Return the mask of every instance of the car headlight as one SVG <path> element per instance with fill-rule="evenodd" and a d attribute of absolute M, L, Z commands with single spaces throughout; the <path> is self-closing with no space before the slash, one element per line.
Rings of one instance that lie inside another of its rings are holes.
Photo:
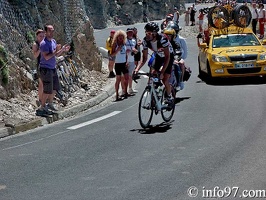
<path fill-rule="evenodd" d="M 259 57 L 260 60 L 266 60 L 266 54 L 261 54 Z"/>
<path fill-rule="evenodd" d="M 212 58 L 213 62 L 228 62 L 228 60 L 226 56 L 214 55 L 212 55 Z"/>

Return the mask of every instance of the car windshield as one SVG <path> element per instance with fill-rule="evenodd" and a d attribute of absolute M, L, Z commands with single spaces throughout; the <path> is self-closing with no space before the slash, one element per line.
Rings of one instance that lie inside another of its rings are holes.
<path fill-rule="evenodd" d="M 260 44 L 260 43 L 256 37 L 251 33 L 247 33 L 249 34 L 234 34 L 222 35 L 214 36 L 212 46 L 214 48 L 230 47 L 245 46 L 259 46 Z"/>

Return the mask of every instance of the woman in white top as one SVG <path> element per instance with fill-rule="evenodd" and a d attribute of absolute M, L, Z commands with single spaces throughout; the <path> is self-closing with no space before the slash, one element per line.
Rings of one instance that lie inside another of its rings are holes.
<path fill-rule="evenodd" d="M 128 70 L 126 66 L 127 60 L 127 54 L 126 39 L 126 35 L 125 31 L 121 30 L 119 30 L 115 33 L 112 45 L 112 56 L 116 56 L 115 61 L 116 83 L 115 81 L 116 99 L 116 101 L 118 101 L 122 100 L 120 96 L 119 98 L 119 86 L 121 82 L 121 76 L 123 73 L 124 77 L 124 83 L 122 83 L 124 86 L 125 87 L 121 89 L 124 89 L 124 98 L 127 98 L 128 96 L 127 89 L 128 85 L 128 81 L 129 77 Z"/>
<path fill-rule="evenodd" d="M 259 23 L 259 27 L 260 37 L 258 38 L 262 39 L 264 36 L 264 27 L 265 15 L 265 11 L 264 6 L 261 2 L 259 5 L 258 15 Z"/>

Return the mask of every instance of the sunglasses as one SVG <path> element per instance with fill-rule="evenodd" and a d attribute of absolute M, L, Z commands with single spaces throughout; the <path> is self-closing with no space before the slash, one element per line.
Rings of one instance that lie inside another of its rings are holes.
<path fill-rule="evenodd" d="M 145 31 L 145 34 L 149 36 L 152 36 L 153 34 L 153 32 L 149 32 Z"/>

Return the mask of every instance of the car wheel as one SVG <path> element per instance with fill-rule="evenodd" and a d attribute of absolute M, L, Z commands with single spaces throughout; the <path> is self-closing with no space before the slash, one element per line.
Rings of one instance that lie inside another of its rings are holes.
<path fill-rule="evenodd" d="M 200 78 L 203 77 L 204 74 L 203 73 L 200 66 L 199 56 L 198 59 L 198 67 L 199 75 L 198 75 Z"/>
<path fill-rule="evenodd" d="M 213 78 L 212 77 L 210 66 L 208 61 L 207 64 L 207 73 L 209 78 Z"/>

